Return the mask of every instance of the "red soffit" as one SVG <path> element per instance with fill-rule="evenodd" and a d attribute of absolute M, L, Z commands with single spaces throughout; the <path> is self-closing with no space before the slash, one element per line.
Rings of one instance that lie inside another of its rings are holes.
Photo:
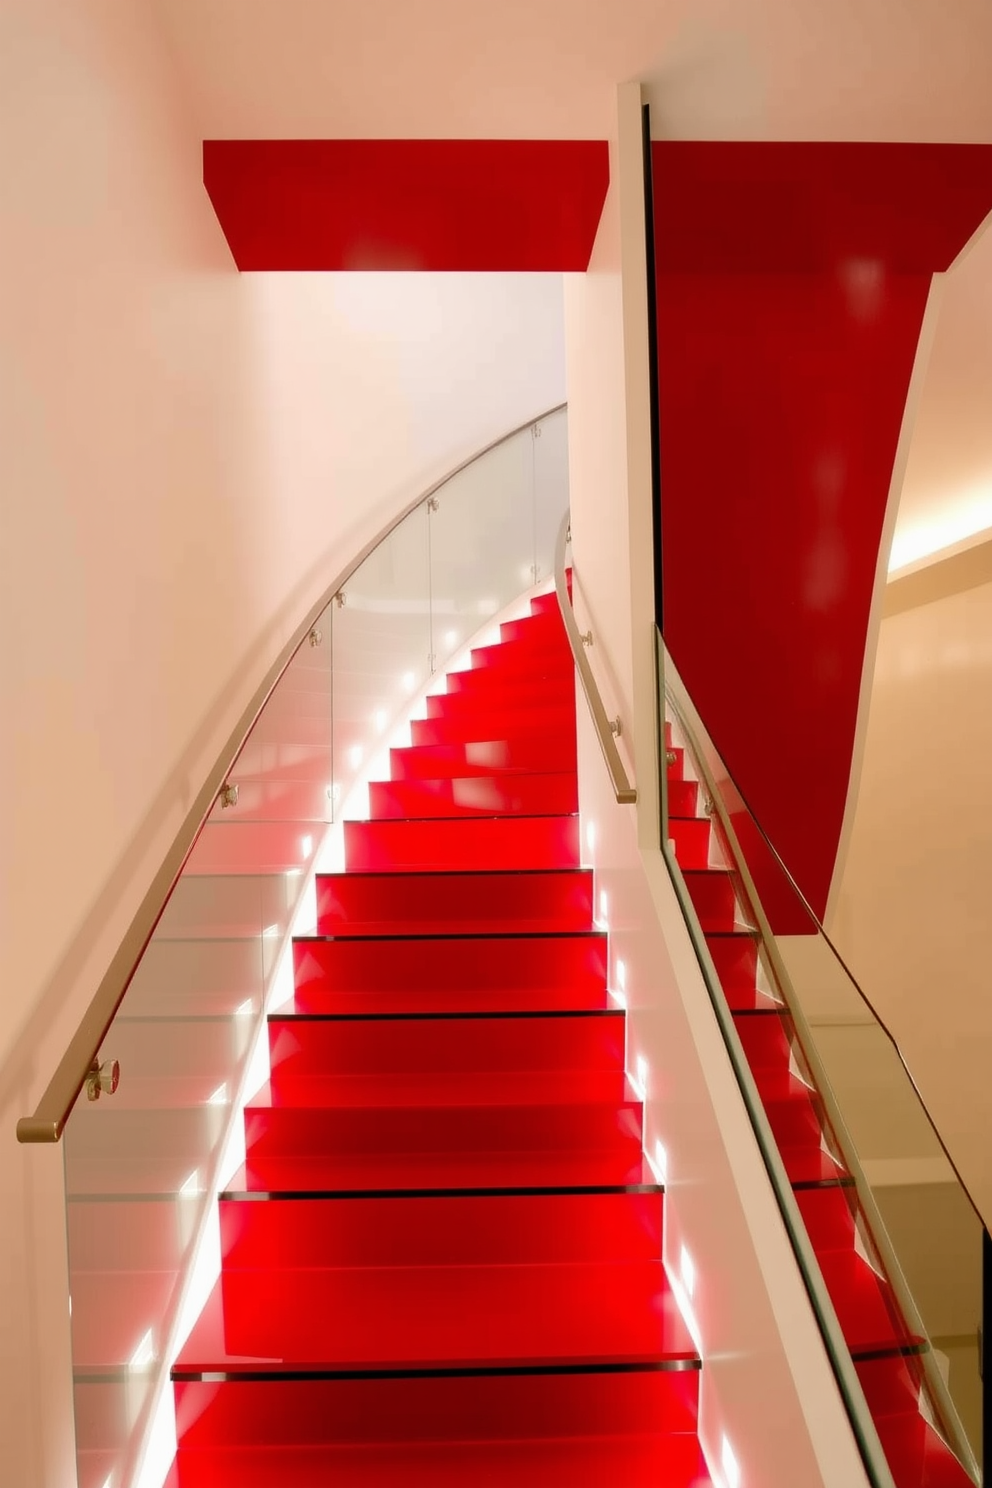
<path fill-rule="evenodd" d="M 208 140 L 203 145 L 204 182 L 239 270 L 583 271 L 587 268 L 609 181 L 608 144 L 597 140 L 317 140 L 292 141 Z"/>

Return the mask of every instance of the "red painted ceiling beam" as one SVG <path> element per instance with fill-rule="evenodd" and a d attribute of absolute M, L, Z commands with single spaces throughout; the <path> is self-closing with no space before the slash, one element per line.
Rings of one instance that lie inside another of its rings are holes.
<path fill-rule="evenodd" d="M 207 140 L 203 145 L 204 182 L 239 270 L 583 271 L 587 268 L 609 181 L 608 143 L 594 140 Z"/>

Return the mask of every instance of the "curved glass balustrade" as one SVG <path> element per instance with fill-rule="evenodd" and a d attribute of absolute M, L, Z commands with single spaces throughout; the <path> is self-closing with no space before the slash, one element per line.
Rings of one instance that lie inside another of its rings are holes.
<path fill-rule="evenodd" d="M 659 635 L 659 693 L 665 704 L 662 841 L 718 1017 L 743 1083 L 760 1107 L 752 1114 L 801 1264 L 812 1255 L 817 1266 L 810 1297 L 826 1290 L 845 1349 L 858 1381 L 895 1479 L 907 1433 L 937 1432 L 963 1466 L 959 1482 L 980 1481 L 982 1406 L 978 1331 L 982 1316 L 982 1223 L 890 1035 L 763 834 L 700 718 Z M 775 935 L 768 918 L 790 933 Z"/>
<path fill-rule="evenodd" d="M 81 1093 L 63 1131 L 79 1488 L 121 1488 L 134 1482 L 175 1346 L 202 1299 L 191 1258 L 197 1250 L 206 1277 L 219 1247 L 214 1194 L 240 1164 L 238 1105 L 267 1075 L 264 1013 L 291 992 L 290 929 L 313 929 L 313 868 L 331 822 L 364 812 L 367 766 L 433 675 L 512 599 L 552 574 L 554 538 L 567 503 L 567 422 L 562 408 L 500 442 L 425 496 L 340 584 L 289 663 L 231 767 L 132 977 L 99 1052 L 101 1062 L 121 1065 L 118 1091 L 91 1101 Z"/>

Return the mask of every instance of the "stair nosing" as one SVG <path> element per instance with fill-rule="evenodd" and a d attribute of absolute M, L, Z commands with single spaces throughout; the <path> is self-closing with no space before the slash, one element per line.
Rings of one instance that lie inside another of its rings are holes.
<path fill-rule="evenodd" d="M 207 1383 L 285 1381 L 299 1382 L 332 1379 L 385 1379 L 541 1376 L 651 1372 L 685 1372 L 702 1370 L 702 1359 L 697 1355 L 690 1357 L 615 1361 L 607 1360 L 567 1363 L 562 1362 L 513 1365 L 443 1365 L 423 1367 L 369 1367 L 350 1369 L 317 1366 L 312 1368 L 212 1370 L 172 1366 L 170 1380 L 177 1383 L 194 1382 Z"/>
<path fill-rule="evenodd" d="M 386 1022 L 469 1021 L 554 1018 L 623 1018 L 625 1014 L 623 1008 L 608 1008 L 550 1009 L 447 1010 L 419 1012 L 368 1012 L 354 1013 L 274 1012 L 267 1015 L 268 1023 L 323 1022 Z"/>
<path fill-rule="evenodd" d="M 437 1186 L 405 1189 L 304 1189 L 270 1190 L 231 1189 L 221 1191 L 218 1196 L 222 1202 L 334 1201 L 338 1200 L 435 1199 L 580 1196 L 664 1195 L 664 1185 L 657 1183 L 637 1184 L 550 1184 L 441 1187 Z"/>

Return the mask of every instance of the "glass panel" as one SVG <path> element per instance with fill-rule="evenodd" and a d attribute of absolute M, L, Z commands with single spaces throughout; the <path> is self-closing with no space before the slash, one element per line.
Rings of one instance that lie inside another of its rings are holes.
<path fill-rule="evenodd" d="M 702 933 L 701 957 L 709 962 L 771 1128 L 777 1148 L 883 1444 L 893 1466 L 911 1431 L 932 1437 L 928 1450 L 935 1460 L 952 1450 L 975 1480 L 981 1455 L 981 1394 L 977 1332 L 982 1314 L 982 1224 L 945 1150 L 894 1042 L 803 899 L 752 815 L 660 642 L 666 723 L 664 839 Z M 894 1415 L 894 1389 L 905 1403 Z"/>
<path fill-rule="evenodd" d="M 356 781 L 368 768 L 369 761 L 383 748 L 412 696 L 428 682 L 431 675 L 430 592 L 427 507 L 422 503 L 388 534 L 349 579 L 341 597 L 344 602 L 333 610 L 332 639 L 333 687 L 333 787 L 337 810 L 353 816 L 366 814 L 367 802 L 364 792 L 357 799 L 351 795 Z"/>
<path fill-rule="evenodd" d="M 286 671 L 229 775 L 238 787 L 237 801 L 225 807 L 218 801 L 204 826 L 118 1011 L 99 1058 L 120 1063 L 120 1088 L 94 1102 L 82 1094 L 67 1123 L 64 1139 L 79 1483 L 87 1488 L 127 1483 L 156 1398 L 193 1248 L 208 1215 L 231 1122 L 282 950 L 331 808 L 331 714 L 329 617 L 324 616 L 319 643 L 305 643 Z"/>
<path fill-rule="evenodd" d="M 568 427 L 566 410 L 562 409 L 548 416 L 537 425 L 539 436 L 534 443 L 535 537 L 536 577 L 539 582 L 553 576 L 555 547 L 562 519 L 569 506 L 568 471 Z"/>
<path fill-rule="evenodd" d="M 534 583 L 534 434 L 529 427 L 487 453 L 441 487 L 430 515 L 432 608 L 433 636 L 438 668 L 493 616 Z"/>

